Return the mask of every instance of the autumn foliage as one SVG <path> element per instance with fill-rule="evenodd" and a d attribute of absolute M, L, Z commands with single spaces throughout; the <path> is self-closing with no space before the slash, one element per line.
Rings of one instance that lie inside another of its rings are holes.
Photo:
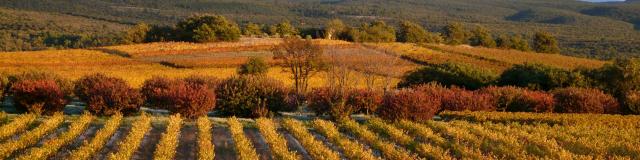
<path fill-rule="evenodd" d="M 439 98 L 433 95 L 429 95 L 422 91 L 410 89 L 403 89 L 398 91 L 389 93 L 385 96 L 381 107 L 377 111 L 378 116 L 385 119 L 390 120 L 399 120 L 403 119 L 420 121 L 418 120 L 430 120 L 440 109 L 441 102 Z"/>
<path fill-rule="evenodd" d="M 595 113 L 600 114 L 604 113 L 611 114 L 622 113 L 619 105 L 615 98 L 610 95 L 606 94 L 602 91 L 597 89 L 579 88 L 570 87 L 568 88 L 560 89 L 553 91 L 556 104 L 555 105 L 555 111 L 562 113 Z"/>
<path fill-rule="evenodd" d="M 12 85 L 11 92 L 13 92 L 16 109 L 20 111 L 25 111 L 31 113 L 45 114 L 50 115 L 56 112 L 62 111 L 67 101 L 63 92 L 58 84 L 53 80 L 24 80 L 16 82 Z"/>
<path fill-rule="evenodd" d="M 195 118 L 207 115 L 208 112 L 212 111 L 215 106 L 216 100 L 213 88 L 216 80 L 203 77 L 191 77 L 183 79 L 171 79 L 160 77 L 154 77 L 154 78 L 147 80 L 142 87 L 142 93 L 146 96 L 147 104 L 154 108 L 166 109 L 173 113 L 178 113 L 183 116 L 189 118 Z"/>
<path fill-rule="evenodd" d="M 75 94 L 83 101 L 87 103 L 87 110 L 93 114 L 104 115 L 113 115 L 117 113 L 130 114 L 138 112 L 144 101 L 142 96 L 139 91 L 130 87 L 123 79 L 111 77 L 101 74 L 96 74 L 92 75 L 89 75 L 82 78 L 77 81 L 75 87 Z"/>

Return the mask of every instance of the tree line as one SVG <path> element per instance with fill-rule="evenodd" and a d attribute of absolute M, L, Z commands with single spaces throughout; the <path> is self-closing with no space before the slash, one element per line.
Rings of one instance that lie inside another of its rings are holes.
<path fill-rule="evenodd" d="M 286 37 L 295 36 L 309 38 L 320 38 L 358 42 L 394 42 L 417 43 L 444 43 L 452 45 L 458 45 L 465 44 L 490 48 L 514 49 L 524 51 L 535 51 L 541 53 L 559 53 L 558 41 L 554 36 L 546 32 L 538 32 L 534 35 L 532 40 L 525 39 L 523 35 L 494 35 L 484 27 L 479 25 L 470 31 L 459 23 L 452 23 L 444 27 L 441 32 L 430 32 L 420 25 L 410 21 L 403 21 L 396 27 L 379 20 L 368 23 L 364 23 L 356 27 L 349 26 L 339 19 L 330 20 L 321 28 L 314 28 L 298 29 L 287 21 L 270 25 L 248 23 L 242 27 L 220 15 L 200 15 L 191 17 L 177 23 L 175 27 L 163 26 L 151 26 L 141 23 L 126 31 L 124 38 L 124 43 L 137 43 L 167 41 L 208 42 L 227 41 L 237 41 L 240 36 L 261 37 Z M 531 46 L 529 41 L 534 42 Z"/>

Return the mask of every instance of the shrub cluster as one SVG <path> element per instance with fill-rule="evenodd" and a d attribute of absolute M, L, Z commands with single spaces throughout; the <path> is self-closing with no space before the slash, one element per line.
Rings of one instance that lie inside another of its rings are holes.
<path fill-rule="evenodd" d="M 306 96 L 308 103 L 308 107 L 314 111 L 318 115 L 329 115 L 333 119 L 340 119 L 349 118 L 349 116 L 357 110 L 354 106 L 346 104 L 350 94 L 345 91 L 340 91 L 335 89 L 324 87 L 326 88 L 318 88 L 314 89 Z"/>
<path fill-rule="evenodd" d="M 629 110 L 632 113 L 636 114 L 640 114 L 640 92 L 638 91 L 630 91 L 625 95 L 624 104 Z"/>
<path fill-rule="evenodd" d="M 346 103 L 356 108 L 356 113 L 363 113 L 367 114 L 374 113 L 378 108 L 382 102 L 383 96 L 382 92 L 381 91 L 377 91 L 362 89 L 356 89 L 349 92 L 349 95 Z"/>
<path fill-rule="evenodd" d="M 33 113 L 44 114 L 50 115 L 56 112 L 62 111 L 67 101 L 65 97 L 64 93 L 58 84 L 53 80 L 20 80 L 13 84 L 11 90 L 14 96 L 15 106 L 18 111 Z"/>
<path fill-rule="evenodd" d="M 9 76 L 4 83 L 4 87 L 9 93 L 6 94 L 13 94 L 16 108 L 18 111 L 34 113 L 38 113 L 51 114 L 60 111 L 62 111 L 67 102 L 72 96 L 72 88 L 73 84 L 69 81 L 57 75 L 41 72 L 31 71 Z"/>
<path fill-rule="evenodd" d="M 252 117 L 261 117 L 269 115 L 270 112 L 287 111 L 291 111 L 297 109 L 297 105 L 288 102 L 292 102 L 289 89 L 286 88 L 282 82 L 265 76 L 256 76 L 249 75 L 245 76 L 232 77 L 221 82 L 216 90 L 217 100 L 217 105 L 221 114 L 227 116 Z"/>
<path fill-rule="evenodd" d="M 306 96 L 308 103 L 308 107 L 316 113 L 316 115 L 328 115 L 330 118 L 337 119 L 349 118 L 350 115 L 356 113 L 363 113 L 367 114 L 376 112 L 382 101 L 382 93 L 380 92 L 363 89 L 341 90 L 325 87 L 323 88 L 318 88 L 314 89 Z"/>
<path fill-rule="evenodd" d="M 405 119 L 417 121 L 422 120 L 428 120 L 432 118 L 440 109 L 441 103 L 440 99 L 434 95 L 427 94 L 427 93 L 419 90 L 407 89 L 403 89 L 398 91 L 389 93 L 385 95 L 382 105 L 377 111 L 378 115 L 382 118 L 389 120 L 396 120 Z"/>
<path fill-rule="evenodd" d="M 610 114 L 614 114 L 621 113 L 620 107 L 616 99 L 610 95 L 606 94 L 602 91 L 597 89 L 581 88 L 570 87 L 568 88 L 553 90 L 555 102 L 555 111 L 562 113 L 597 113 L 601 114 L 605 113 Z"/>
<path fill-rule="evenodd" d="M 588 78 L 582 74 L 576 71 L 569 71 L 540 64 L 530 64 L 527 63 L 523 64 L 517 64 L 503 72 L 498 80 L 498 85 L 525 87 L 538 90 L 552 90 L 556 88 L 571 87 L 586 87 L 590 84 Z"/>
<path fill-rule="evenodd" d="M 449 94 L 442 96 L 442 107 L 444 110 L 457 111 L 495 111 L 497 107 L 493 105 L 492 96 L 478 92 L 466 90 L 454 87 L 450 89 Z"/>
<path fill-rule="evenodd" d="M 178 113 L 183 116 L 189 118 L 195 118 L 207 115 L 208 112 L 212 111 L 215 106 L 216 98 L 214 91 L 217 81 L 216 79 L 209 77 L 198 77 L 193 76 L 182 79 L 171 79 L 160 77 L 154 77 L 146 81 L 143 85 L 142 92 L 146 98 L 147 105 L 154 108 L 166 109 L 174 113 Z"/>
<path fill-rule="evenodd" d="M 7 79 L 8 81 L 5 88 L 6 89 L 8 90 L 12 88 L 13 84 L 15 84 L 22 81 L 29 80 L 35 81 L 40 80 L 51 80 L 55 82 L 58 86 L 66 98 L 70 98 L 73 97 L 73 92 L 74 86 L 73 82 L 70 81 L 58 75 L 50 73 L 37 71 L 30 71 L 14 75 L 10 75 Z"/>
<path fill-rule="evenodd" d="M 534 91 L 516 87 L 509 86 L 505 87 L 498 87 L 492 86 L 481 89 L 479 92 L 490 95 L 492 99 L 493 104 L 497 109 L 497 111 L 524 112 L 553 112 L 554 102 L 553 95 L 542 91 Z"/>
<path fill-rule="evenodd" d="M 4 97 L 6 93 L 8 90 L 8 85 L 9 81 L 8 77 L 1 73 L 0 74 L 0 103 L 4 102 Z"/>
<path fill-rule="evenodd" d="M 139 111 L 141 105 L 143 104 L 144 100 L 139 91 L 128 86 L 126 82 L 123 79 L 111 77 L 101 74 L 95 74 L 83 77 L 76 82 L 75 87 L 75 94 L 83 101 L 87 103 L 87 110 L 93 114 L 104 115 L 113 115 L 118 113 L 129 114 L 135 113 Z"/>
<path fill-rule="evenodd" d="M 408 87 L 416 85 L 424 84 L 432 82 L 436 82 L 446 86 L 454 86 L 463 87 L 469 89 L 477 89 L 482 87 L 487 86 L 493 83 L 498 76 L 492 72 L 488 70 L 478 69 L 475 67 L 462 64 L 452 63 L 446 62 L 448 63 L 439 64 L 431 66 L 427 66 L 414 71 L 410 72 L 405 75 L 403 79 L 398 85 L 400 87 Z"/>

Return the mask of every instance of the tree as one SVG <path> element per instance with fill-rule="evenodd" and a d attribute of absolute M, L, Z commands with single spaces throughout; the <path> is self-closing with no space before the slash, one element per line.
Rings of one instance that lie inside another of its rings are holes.
<path fill-rule="evenodd" d="M 409 87 L 435 82 L 449 87 L 454 86 L 463 87 L 469 89 L 478 89 L 482 87 L 487 86 L 493 83 L 498 76 L 490 70 L 475 68 L 477 67 L 461 64 L 446 62 L 446 63 L 423 67 L 408 73 L 403 77 L 402 81 L 397 84 L 400 88 Z"/>
<path fill-rule="evenodd" d="M 529 46 L 529 42 L 521 37 L 523 36 L 521 35 L 513 35 L 510 40 L 512 44 L 513 45 L 509 47 L 512 49 L 514 49 L 522 51 L 529 51 L 532 49 Z"/>
<path fill-rule="evenodd" d="M 343 33 L 347 30 L 347 26 L 339 19 L 332 19 L 334 20 L 330 20 L 325 26 L 324 31 L 324 38 L 327 39 L 340 39 L 340 35 L 345 34 Z"/>
<path fill-rule="evenodd" d="M 625 111 L 629 112 L 629 102 L 633 99 L 627 99 L 632 97 L 627 96 L 632 92 L 636 92 L 640 91 L 640 59 L 616 59 L 612 64 L 608 64 L 587 74 L 596 81 L 596 86 L 602 89 L 608 93 L 618 98 L 621 104 L 625 104 Z"/>
<path fill-rule="evenodd" d="M 444 30 L 443 35 L 447 44 L 456 45 L 462 44 L 466 44 L 468 41 L 468 33 L 460 23 L 450 23 L 450 24 L 444 27 L 443 30 Z"/>
<path fill-rule="evenodd" d="M 181 31 L 180 37 L 184 40 L 191 41 L 196 41 L 194 35 L 198 29 L 201 32 L 207 28 L 202 25 L 207 25 L 212 31 L 215 36 L 215 41 L 235 41 L 239 40 L 241 32 L 240 29 L 236 23 L 228 20 L 224 17 L 219 15 L 206 15 L 202 16 L 196 16 L 190 17 L 182 21 L 177 24 L 177 29 Z"/>
<path fill-rule="evenodd" d="M 495 41 L 487 29 L 481 26 L 477 26 L 472 32 L 472 36 L 470 39 L 470 45 L 475 46 L 481 46 L 489 48 L 493 48 L 496 47 L 496 43 Z"/>
<path fill-rule="evenodd" d="M 147 38 L 147 34 L 150 30 L 152 28 L 148 25 L 144 23 L 138 23 L 138 24 L 126 31 L 126 33 L 124 39 L 125 43 L 129 44 L 140 43 L 144 43 Z"/>
<path fill-rule="evenodd" d="M 246 64 L 241 65 L 238 71 L 239 74 L 244 75 L 258 75 L 267 73 L 269 68 L 268 64 L 261 58 L 259 57 L 250 57 Z"/>
<path fill-rule="evenodd" d="M 541 64 L 532 64 L 527 63 L 523 64 L 517 64 L 502 73 L 498 81 L 498 85 L 525 87 L 538 90 L 552 90 L 557 88 L 570 87 L 589 87 L 588 78 L 579 72 L 565 70 Z"/>
<path fill-rule="evenodd" d="M 324 64 L 322 58 L 323 50 L 320 45 L 313 44 L 311 40 L 303 40 L 299 38 L 295 37 L 285 38 L 283 43 L 273 49 L 274 59 L 276 60 L 280 60 L 285 69 L 292 73 L 292 78 L 294 81 L 295 91 L 300 94 L 305 93 L 308 87 L 308 80 L 310 76 L 314 74 L 322 68 Z"/>
<path fill-rule="evenodd" d="M 365 24 L 367 23 L 362 24 L 360 28 L 352 28 L 348 33 L 351 40 L 357 42 L 394 42 L 396 39 L 395 30 L 393 27 L 389 26 L 383 21 L 376 21 L 369 24 Z"/>
<path fill-rule="evenodd" d="M 243 32 L 244 35 L 250 36 L 261 35 L 263 34 L 261 26 L 257 24 L 252 23 L 248 23 Z"/>
<path fill-rule="evenodd" d="M 193 31 L 192 40 L 196 42 L 215 42 L 216 40 L 216 35 L 214 30 L 206 24 L 204 24 L 199 26 Z"/>
<path fill-rule="evenodd" d="M 400 24 L 400 28 L 398 34 L 398 41 L 402 42 L 417 43 L 437 43 L 437 38 L 434 39 L 434 36 L 438 36 L 440 35 L 435 35 L 426 31 L 423 27 L 418 24 L 408 21 L 404 21 Z"/>
<path fill-rule="evenodd" d="M 535 34 L 534 41 L 534 48 L 536 52 L 541 53 L 560 53 L 560 50 L 558 46 L 558 43 L 555 37 L 550 34 L 546 32 L 539 32 Z"/>
<path fill-rule="evenodd" d="M 503 49 L 511 49 L 513 45 L 511 38 L 504 34 L 500 34 L 496 40 L 496 47 Z"/>
<path fill-rule="evenodd" d="M 289 21 L 284 21 L 276 25 L 276 31 L 280 36 L 284 37 L 288 37 L 298 35 L 298 30 L 292 25 L 291 25 Z"/>

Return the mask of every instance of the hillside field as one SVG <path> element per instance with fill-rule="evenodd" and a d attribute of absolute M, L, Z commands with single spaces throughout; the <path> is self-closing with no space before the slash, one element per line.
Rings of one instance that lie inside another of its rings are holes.
<path fill-rule="evenodd" d="M 26 71 L 37 70 L 55 73 L 73 80 L 92 73 L 101 73 L 125 79 L 131 86 L 140 87 L 145 80 L 155 76 L 182 77 L 197 74 L 223 78 L 236 75 L 237 67 L 246 62 L 249 57 L 264 57 L 272 66 L 267 75 L 282 81 L 288 84 L 292 84 L 289 73 L 285 72 L 271 59 L 272 55 L 270 51 L 273 46 L 280 43 L 281 39 L 273 38 L 244 38 L 237 42 L 205 43 L 201 44 L 180 42 L 153 43 L 115 46 L 87 49 L 54 50 L 15 52 L 4 52 L 0 54 L 0 70 L 9 74 L 14 74 Z M 402 43 L 369 43 L 361 44 L 331 40 L 313 40 L 323 46 L 327 61 L 344 63 L 357 72 L 356 78 L 362 80 L 365 73 L 381 78 L 388 77 L 392 78 L 393 83 L 397 83 L 404 73 L 426 64 L 437 64 L 447 62 L 464 63 L 493 70 L 498 73 L 514 64 L 531 63 L 541 63 L 559 68 L 572 69 L 579 67 L 594 68 L 600 67 L 607 62 L 603 61 L 565 56 L 554 54 L 540 54 L 506 50 L 482 48 L 475 48 L 467 46 L 421 45 Z M 324 85 L 326 77 L 322 72 L 312 77 L 311 87 L 318 87 Z M 384 64 L 370 64 L 373 62 L 384 62 Z M 359 82 L 359 86 L 363 86 L 363 82 Z"/>

